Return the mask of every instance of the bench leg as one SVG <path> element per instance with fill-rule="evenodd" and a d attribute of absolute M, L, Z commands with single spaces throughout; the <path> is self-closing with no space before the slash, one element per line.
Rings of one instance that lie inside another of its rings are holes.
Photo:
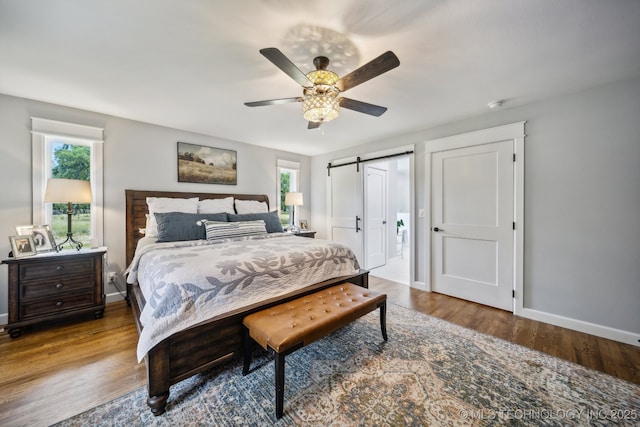
<path fill-rule="evenodd" d="M 244 347 L 244 359 L 242 375 L 245 376 L 249 373 L 252 355 L 253 343 L 249 333 L 249 329 L 243 325 L 243 338 L 242 336 Z"/>
<path fill-rule="evenodd" d="M 285 352 L 281 353 L 276 353 L 275 362 L 275 374 L 276 396 L 276 416 L 279 420 L 283 414 L 284 386 L 285 376 Z"/>
<path fill-rule="evenodd" d="M 388 338 L 386 328 L 386 301 L 380 305 L 380 323 L 382 335 L 384 340 L 388 342 Z"/>

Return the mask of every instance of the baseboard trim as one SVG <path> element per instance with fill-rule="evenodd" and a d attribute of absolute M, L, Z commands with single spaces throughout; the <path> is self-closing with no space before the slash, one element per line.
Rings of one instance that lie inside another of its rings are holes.
<path fill-rule="evenodd" d="M 638 347 L 640 347 L 640 334 L 638 334 L 605 326 L 548 313 L 528 308 L 524 308 L 515 315 L 538 321 L 569 329 L 588 334 L 620 342 Z"/>
<path fill-rule="evenodd" d="M 427 289 L 426 285 L 424 282 L 416 281 L 412 281 L 410 285 L 410 287 L 426 291 L 430 291 L 431 290 Z"/>
<path fill-rule="evenodd" d="M 114 292 L 114 293 L 107 294 L 105 299 L 105 303 L 109 303 L 117 301 L 124 300 L 124 296 L 122 295 L 118 292 Z"/>
<path fill-rule="evenodd" d="M 626 331 L 595 324 L 527 308 L 523 308 L 521 311 L 515 314 L 522 317 L 589 334 L 639 347 L 640 347 L 640 334 L 636 334 Z M 106 295 L 106 304 L 125 299 L 120 293 L 116 292 Z M 426 290 L 425 283 L 414 281 L 410 286 L 420 289 Z M 8 313 L 0 314 L 0 325 L 6 325 L 8 322 Z"/>

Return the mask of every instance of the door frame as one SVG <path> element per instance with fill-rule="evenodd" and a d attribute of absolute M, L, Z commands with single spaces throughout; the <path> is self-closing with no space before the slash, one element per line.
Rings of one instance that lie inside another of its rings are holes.
<path fill-rule="evenodd" d="M 425 143 L 425 196 L 424 225 L 425 275 L 425 289 L 432 292 L 432 196 L 431 192 L 432 154 L 438 152 L 507 140 L 512 140 L 514 144 L 514 153 L 515 157 L 513 178 L 514 182 L 514 219 L 515 223 L 514 240 L 514 279 L 514 299 L 513 312 L 518 315 L 523 309 L 524 249 L 524 174 L 525 152 L 524 148 L 525 134 L 525 121 L 514 123 L 427 141 Z"/>
<path fill-rule="evenodd" d="M 348 157 L 340 158 L 332 160 L 328 163 L 338 166 L 347 163 L 356 161 L 359 156 L 361 162 L 368 161 L 377 157 L 392 155 L 405 152 L 412 152 L 406 155 L 409 157 L 409 197 L 411 220 L 411 224 L 409 240 L 409 258 L 410 262 L 409 281 L 409 286 L 414 287 L 423 288 L 422 283 L 417 281 L 416 262 L 416 255 L 418 252 L 418 224 L 419 216 L 416 210 L 415 197 L 415 144 L 410 144 L 371 152 L 358 156 L 353 155 Z M 331 198 L 330 179 L 327 179 L 327 193 L 326 195 L 327 217 L 329 217 L 329 212 L 328 210 L 331 205 Z M 331 236 L 330 229 L 330 224 L 328 220 L 326 227 L 327 236 Z M 363 192 L 363 211 L 364 209 L 364 190 Z M 356 167 L 355 165 L 343 166 L 346 167 Z M 367 214 L 363 212 L 363 216 Z"/>

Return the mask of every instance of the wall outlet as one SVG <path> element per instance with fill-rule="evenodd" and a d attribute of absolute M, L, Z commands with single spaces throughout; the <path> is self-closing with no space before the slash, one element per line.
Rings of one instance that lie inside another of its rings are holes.
<path fill-rule="evenodd" d="M 115 272 L 109 272 L 108 275 L 108 281 L 111 282 L 115 282 L 117 277 L 117 273 Z"/>

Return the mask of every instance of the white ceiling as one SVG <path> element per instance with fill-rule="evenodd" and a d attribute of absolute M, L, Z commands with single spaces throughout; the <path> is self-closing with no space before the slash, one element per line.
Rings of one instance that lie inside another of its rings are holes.
<path fill-rule="evenodd" d="M 325 0 L 321 2 L 292 0 L 0 0 L 0 93 L 49 102 L 298 153 L 314 155 L 427 128 L 485 113 L 490 101 L 505 99 L 505 108 L 640 75 L 640 0 L 400 0 Z M 321 53 L 334 60 L 329 67 L 342 76 L 390 49 L 400 58 L 401 66 L 346 92 L 350 98 L 388 107 L 386 114 L 378 118 L 343 109 L 339 118 L 314 130 L 307 130 L 299 103 L 255 108 L 244 107 L 243 102 L 301 95 L 301 87 L 258 53 L 259 48 L 277 47 L 305 72 L 313 70 L 312 59 Z"/>

